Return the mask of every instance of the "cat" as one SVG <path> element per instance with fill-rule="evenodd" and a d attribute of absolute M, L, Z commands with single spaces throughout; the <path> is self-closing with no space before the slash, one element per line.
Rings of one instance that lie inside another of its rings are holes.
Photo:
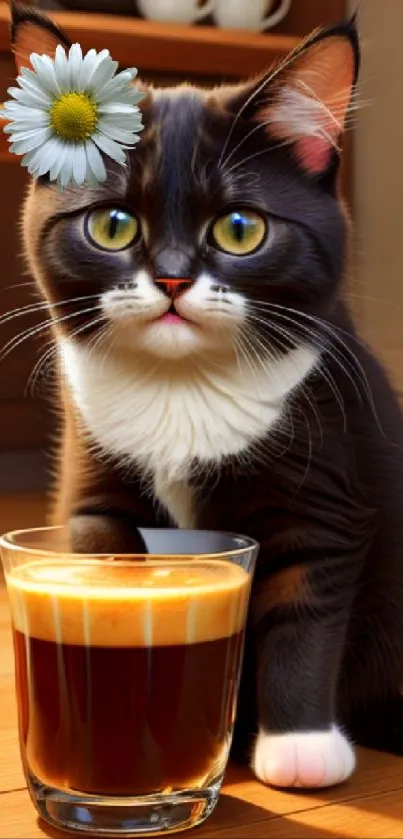
<path fill-rule="evenodd" d="M 403 422 L 398 402 L 381 366 L 358 337 L 343 296 L 351 227 L 338 184 L 344 132 L 352 112 L 359 64 L 359 39 L 355 19 L 318 29 L 266 74 L 247 82 L 205 90 L 188 84 L 164 90 L 146 86 L 142 107 L 145 129 L 125 169 L 109 160 L 106 183 L 61 191 L 44 177 L 31 184 L 24 208 L 23 235 L 29 267 L 50 310 L 58 358 L 63 431 L 57 496 L 52 521 L 69 525 L 73 547 L 79 551 L 134 552 L 143 548 L 137 527 L 209 528 L 246 533 L 261 544 L 253 589 L 233 755 L 248 760 L 260 781 L 280 787 L 325 787 L 345 781 L 355 769 L 355 743 L 403 752 L 399 700 L 403 671 Z M 69 39 L 42 15 L 15 3 L 12 30 L 18 68 L 26 64 L 38 43 L 53 57 L 57 43 L 69 47 Z"/>

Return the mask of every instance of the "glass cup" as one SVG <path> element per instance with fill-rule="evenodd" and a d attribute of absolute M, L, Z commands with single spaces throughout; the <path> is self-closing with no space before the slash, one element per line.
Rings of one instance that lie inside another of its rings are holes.
<path fill-rule="evenodd" d="M 258 549 L 257 543 L 246 537 L 216 532 L 169 530 L 141 530 L 148 552 L 143 555 L 80 555 L 69 553 L 67 534 L 60 527 L 10 533 L 0 539 L 13 628 L 21 756 L 30 795 L 41 816 L 55 826 L 101 835 L 147 835 L 186 829 L 205 821 L 217 803 L 231 744 L 252 575 Z"/>

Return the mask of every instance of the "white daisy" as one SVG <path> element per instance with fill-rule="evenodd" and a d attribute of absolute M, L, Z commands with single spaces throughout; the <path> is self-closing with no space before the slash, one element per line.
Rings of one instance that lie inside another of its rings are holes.
<path fill-rule="evenodd" d="M 46 55 L 32 54 L 30 58 L 33 69 L 23 68 L 17 80 L 19 87 L 9 88 L 8 92 L 13 99 L 5 103 L 3 113 L 8 122 L 3 131 L 9 134 L 10 152 L 23 156 L 22 163 L 35 178 L 47 174 L 63 188 L 71 182 L 76 185 L 106 180 L 106 171 L 102 153 L 123 165 L 126 163 L 126 149 L 134 146 L 139 140 L 138 134 L 143 128 L 141 112 L 136 104 L 145 96 L 132 83 L 138 72 L 133 68 L 117 73 L 118 63 L 113 61 L 107 49 L 97 53 L 93 48 L 83 57 L 80 44 L 73 44 L 67 55 L 61 44 L 57 47 L 54 60 Z"/>

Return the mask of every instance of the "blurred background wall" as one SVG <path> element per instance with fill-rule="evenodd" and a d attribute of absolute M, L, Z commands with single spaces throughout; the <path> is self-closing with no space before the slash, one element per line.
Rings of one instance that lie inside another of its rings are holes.
<path fill-rule="evenodd" d="M 357 318 L 366 337 L 381 353 L 390 365 L 393 376 L 403 393 L 403 107 L 403 52 L 402 48 L 403 0 L 360 0 L 359 19 L 362 42 L 362 65 L 359 98 L 364 105 L 356 114 L 354 137 L 355 251 L 355 267 L 350 290 L 359 297 L 353 299 Z M 350 12 L 357 8 L 356 0 L 350 0 Z"/>

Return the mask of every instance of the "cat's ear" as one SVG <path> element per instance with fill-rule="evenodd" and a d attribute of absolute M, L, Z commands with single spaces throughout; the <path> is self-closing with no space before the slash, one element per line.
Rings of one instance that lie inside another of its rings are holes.
<path fill-rule="evenodd" d="M 301 166 L 310 173 L 319 174 L 325 172 L 338 149 L 351 105 L 359 67 L 359 44 L 355 18 L 347 23 L 334 27 L 327 27 L 315 32 L 300 45 L 278 68 L 259 83 L 251 100 L 254 113 L 252 119 L 261 123 L 271 139 L 291 146 Z"/>
<path fill-rule="evenodd" d="M 46 54 L 53 59 L 58 45 L 69 48 L 71 43 L 65 34 L 48 18 L 27 5 L 13 0 L 11 4 L 11 43 L 15 58 L 18 75 L 23 67 L 31 68 L 30 57 L 32 53 Z"/>

